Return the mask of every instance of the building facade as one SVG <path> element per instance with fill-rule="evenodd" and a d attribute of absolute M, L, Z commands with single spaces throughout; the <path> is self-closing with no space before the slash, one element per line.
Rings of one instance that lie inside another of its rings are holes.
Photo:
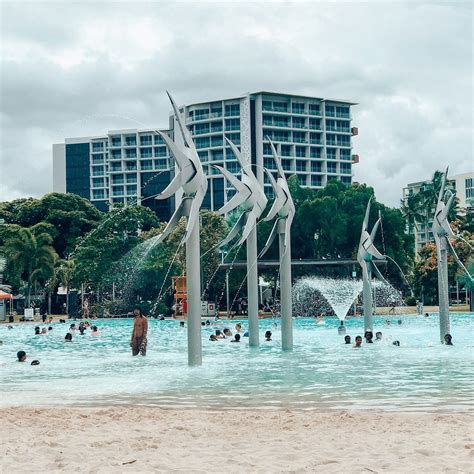
<path fill-rule="evenodd" d="M 456 194 L 457 201 L 460 215 L 463 215 L 468 207 L 474 207 L 474 172 L 455 175 L 448 177 L 447 184 L 447 188 Z M 434 207 L 429 214 L 425 216 L 424 222 L 418 222 L 415 231 L 415 247 L 416 253 L 427 243 L 434 243 L 434 236 L 432 230 L 433 216 L 435 209 Z M 430 181 L 427 180 L 408 184 L 403 190 L 403 199 L 405 200 L 410 195 L 415 195 L 422 191 L 429 185 Z"/>
<path fill-rule="evenodd" d="M 186 123 L 192 134 L 200 159 L 209 178 L 208 192 L 202 206 L 216 211 L 232 197 L 234 190 L 213 165 L 219 165 L 236 174 L 241 168 L 226 139 L 232 141 L 252 165 L 255 173 L 268 195 L 273 195 L 270 183 L 264 173 L 264 167 L 276 175 L 276 168 L 272 157 L 269 138 L 275 143 L 286 175 L 296 175 L 302 186 L 318 189 L 324 187 L 330 180 L 338 180 L 348 185 L 352 183 L 352 164 L 358 162 L 358 155 L 352 155 L 352 137 L 359 133 L 351 124 L 351 102 L 267 92 L 259 92 L 231 98 L 182 106 Z M 154 208 L 160 218 L 167 219 L 174 208 L 172 200 L 157 201 L 149 197 L 160 192 L 172 178 L 174 164 L 166 147 L 157 133 L 152 130 L 120 130 L 108 132 L 105 136 L 66 139 L 65 143 L 53 146 L 54 173 L 54 191 L 76 193 L 92 201 L 99 209 L 106 210 L 111 204 L 136 202 Z M 171 117 L 168 133 L 172 134 L 176 125 Z"/>

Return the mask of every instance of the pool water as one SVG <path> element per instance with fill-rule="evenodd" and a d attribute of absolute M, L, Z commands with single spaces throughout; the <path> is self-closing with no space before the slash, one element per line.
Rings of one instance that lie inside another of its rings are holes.
<path fill-rule="evenodd" d="M 75 335 L 71 344 L 63 341 L 69 325 L 56 323 L 52 332 L 44 336 L 34 336 L 34 324 L 15 325 L 10 331 L 5 324 L 0 327 L 0 360 L 1 406 L 24 405 L 43 406 L 63 404 L 90 405 L 134 404 L 167 407 L 226 407 L 232 409 L 251 407 L 266 408 L 283 407 L 320 410 L 337 409 L 372 409 L 412 411 L 467 411 L 472 407 L 474 388 L 473 366 L 474 318 L 472 314 L 453 314 L 451 320 L 454 346 L 439 345 L 439 322 L 436 314 L 429 317 L 402 316 L 403 324 L 397 325 L 398 316 L 391 318 L 393 325 L 387 326 L 384 318 L 375 318 L 375 330 L 383 333 L 383 342 L 364 344 L 359 350 L 344 344 L 344 336 L 337 335 L 337 319 L 327 319 L 323 325 L 312 319 L 294 319 L 294 352 L 282 352 L 279 319 L 276 331 L 270 319 L 260 321 L 261 345 L 259 349 L 249 349 L 247 337 L 239 343 L 231 343 L 229 339 L 212 342 L 207 339 L 214 330 L 229 327 L 233 332 L 236 321 L 218 321 L 203 329 L 203 366 L 191 368 L 187 366 L 186 330 L 176 321 L 149 320 L 148 352 L 146 357 L 132 357 L 129 348 L 132 319 L 95 321 L 101 333 L 101 337 Z M 346 321 L 347 333 L 353 338 L 362 334 L 363 320 L 358 318 Z M 28 363 L 17 363 L 15 358 L 17 350 L 25 350 L 28 355 Z M 273 342 L 263 342 L 264 331 L 273 330 Z M 30 366 L 32 359 L 40 359 L 40 366 Z M 397 347 L 391 343 L 399 339 L 401 346 Z"/>

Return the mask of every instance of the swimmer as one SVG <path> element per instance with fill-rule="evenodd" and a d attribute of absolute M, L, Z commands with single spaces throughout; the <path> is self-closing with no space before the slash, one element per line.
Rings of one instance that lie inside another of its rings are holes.
<path fill-rule="evenodd" d="M 182 329 L 183 327 L 184 329 L 185 325 L 184 321 L 180 321 L 179 325 Z"/>
<path fill-rule="evenodd" d="M 72 335 L 69 331 L 65 336 L 65 338 L 64 342 L 72 342 Z"/>
<path fill-rule="evenodd" d="M 218 340 L 219 339 L 224 339 L 225 337 L 220 330 L 216 330 L 215 333 L 215 334 Z"/>
<path fill-rule="evenodd" d="M 42 336 L 43 335 L 47 334 L 47 330 L 48 331 L 46 327 L 43 327 L 41 331 Z"/>
<path fill-rule="evenodd" d="M 99 336 L 101 335 L 99 331 L 98 330 L 97 326 L 92 326 L 92 331 L 90 335 L 91 336 Z"/>
<path fill-rule="evenodd" d="M 48 327 L 48 332 L 52 331 L 53 329 L 53 327 L 51 326 Z"/>
<path fill-rule="evenodd" d="M 377 333 L 376 331 L 376 341 L 381 341 L 382 339 L 382 332 L 378 331 Z"/>
<path fill-rule="evenodd" d="M 245 333 L 244 331 L 243 337 L 249 337 L 249 333 L 247 330 Z"/>
<path fill-rule="evenodd" d="M 17 352 L 17 356 L 18 362 L 25 362 L 27 358 L 26 352 L 21 350 Z"/>
<path fill-rule="evenodd" d="M 31 363 L 32 367 L 34 365 L 40 365 L 40 364 L 39 360 L 33 360 Z"/>
<path fill-rule="evenodd" d="M 400 345 L 400 341 L 396 340 L 391 343 L 395 346 L 399 347 Z"/>
<path fill-rule="evenodd" d="M 424 316 L 427 317 L 429 317 L 429 313 L 427 311 Z"/>
<path fill-rule="evenodd" d="M 268 329 L 265 333 L 265 341 L 268 342 L 272 341 L 272 332 L 269 330 Z"/>
<path fill-rule="evenodd" d="M 209 338 L 210 341 L 216 341 L 218 340 L 215 334 L 211 334 Z"/>
<path fill-rule="evenodd" d="M 80 335 L 85 335 L 85 328 L 84 326 L 80 326 L 79 329 Z"/>
<path fill-rule="evenodd" d="M 355 341 L 355 345 L 352 347 L 356 348 L 360 348 L 362 344 L 362 337 L 360 336 L 356 336 Z"/>
<path fill-rule="evenodd" d="M 8 329 L 10 330 L 14 328 L 13 327 L 12 325 L 8 325 Z"/>
<path fill-rule="evenodd" d="M 444 337 L 444 341 L 445 345 L 449 345 L 453 346 L 454 344 L 452 342 L 452 336 L 450 334 L 446 334 Z"/>
<path fill-rule="evenodd" d="M 402 321 L 400 318 L 398 321 L 398 325 L 402 325 Z"/>
<path fill-rule="evenodd" d="M 204 326 L 206 325 L 205 322 L 201 322 L 201 326 L 205 327 Z"/>
<path fill-rule="evenodd" d="M 364 335 L 365 339 L 366 339 L 366 343 L 373 343 L 373 332 L 371 331 L 366 331 Z"/>
<path fill-rule="evenodd" d="M 343 335 L 346 334 L 346 329 L 344 325 L 344 321 L 342 319 L 338 328 L 338 333 L 339 335 Z"/>
<path fill-rule="evenodd" d="M 35 335 L 40 335 L 40 327 L 36 326 L 35 329 Z"/>
<path fill-rule="evenodd" d="M 234 339 L 231 340 L 231 342 L 240 342 L 240 334 L 235 334 Z"/>
<path fill-rule="evenodd" d="M 70 325 L 69 331 L 71 335 L 75 335 L 76 331 L 76 326 L 74 323 Z"/>
<path fill-rule="evenodd" d="M 351 339 L 350 335 L 346 335 L 344 339 L 345 340 L 345 344 L 351 344 Z"/>
<path fill-rule="evenodd" d="M 223 333 L 226 337 L 230 337 L 232 336 L 232 332 L 227 328 L 226 327 L 223 331 Z"/>
<path fill-rule="evenodd" d="M 392 325 L 391 324 L 391 321 L 389 320 L 385 320 L 385 324 L 388 326 Z"/>
<path fill-rule="evenodd" d="M 238 323 L 235 325 L 235 329 L 236 333 L 240 333 L 242 329 L 242 327 L 240 323 Z"/>
<path fill-rule="evenodd" d="M 274 329 L 277 329 L 278 326 L 276 322 L 275 321 L 272 325 L 273 330 Z"/>

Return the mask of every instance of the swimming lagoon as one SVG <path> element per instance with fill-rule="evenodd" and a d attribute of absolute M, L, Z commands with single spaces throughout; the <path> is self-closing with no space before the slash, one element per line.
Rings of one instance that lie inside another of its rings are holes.
<path fill-rule="evenodd" d="M 439 317 L 401 316 L 402 325 L 397 324 L 398 316 L 391 317 L 391 326 L 385 324 L 386 317 L 375 318 L 374 331 L 383 331 L 383 341 L 372 344 L 364 344 L 359 350 L 344 344 L 344 336 L 337 334 L 338 319 L 326 319 L 323 325 L 310 318 L 294 319 L 294 352 L 281 352 L 279 319 L 260 320 L 260 349 L 249 349 L 247 337 L 239 343 L 231 343 L 230 338 L 211 343 L 208 336 L 217 329 L 231 328 L 232 332 L 237 321 L 211 321 L 211 326 L 203 327 L 203 366 L 188 368 L 186 329 L 180 328 L 178 321 L 149 320 L 148 352 L 146 357 L 131 357 L 129 345 L 133 321 L 129 319 L 95 321 L 101 333 L 100 337 L 74 335 L 72 343 L 65 343 L 64 338 L 70 324 L 53 323 L 53 330 L 47 335 L 34 336 L 34 324 L 15 325 L 10 331 L 5 324 L 0 327 L 0 362 L 1 406 L 54 406 L 63 405 L 90 406 L 130 404 L 171 408 L 252 408 L 267 409 L 283 407 L 325 411 L 346 409 L 425 412 L 467 411 L 472 408 L 474 388 L 474 315 L 456 313 L 451 316 L 454 347 L 439 344 Z M 363 335 L 363 318 L 353 318 L 346 321 L 347 333 L 354 339 L 356 335 Z M 28 363 L 15 362 L 17 350 L 25 350 L 28 355 Z M 273 331 L 273 340 L 265 343 L 263 335 L 267 329 Z M 40 366 L 30 366 L 32 359 L 40 359 Z M 400 340 L 400 348 L 392 344 L 393 340 Z"/>

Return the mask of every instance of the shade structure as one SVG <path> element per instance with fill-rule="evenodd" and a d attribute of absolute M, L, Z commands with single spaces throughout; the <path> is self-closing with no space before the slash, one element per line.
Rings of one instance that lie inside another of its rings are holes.
<path fill-rule="evenodd" d="M 11 300 L 13 299 L 13 295 L 2 291 L 0 289 L 0 300 L 6 300 L 10 299 Z"/>

